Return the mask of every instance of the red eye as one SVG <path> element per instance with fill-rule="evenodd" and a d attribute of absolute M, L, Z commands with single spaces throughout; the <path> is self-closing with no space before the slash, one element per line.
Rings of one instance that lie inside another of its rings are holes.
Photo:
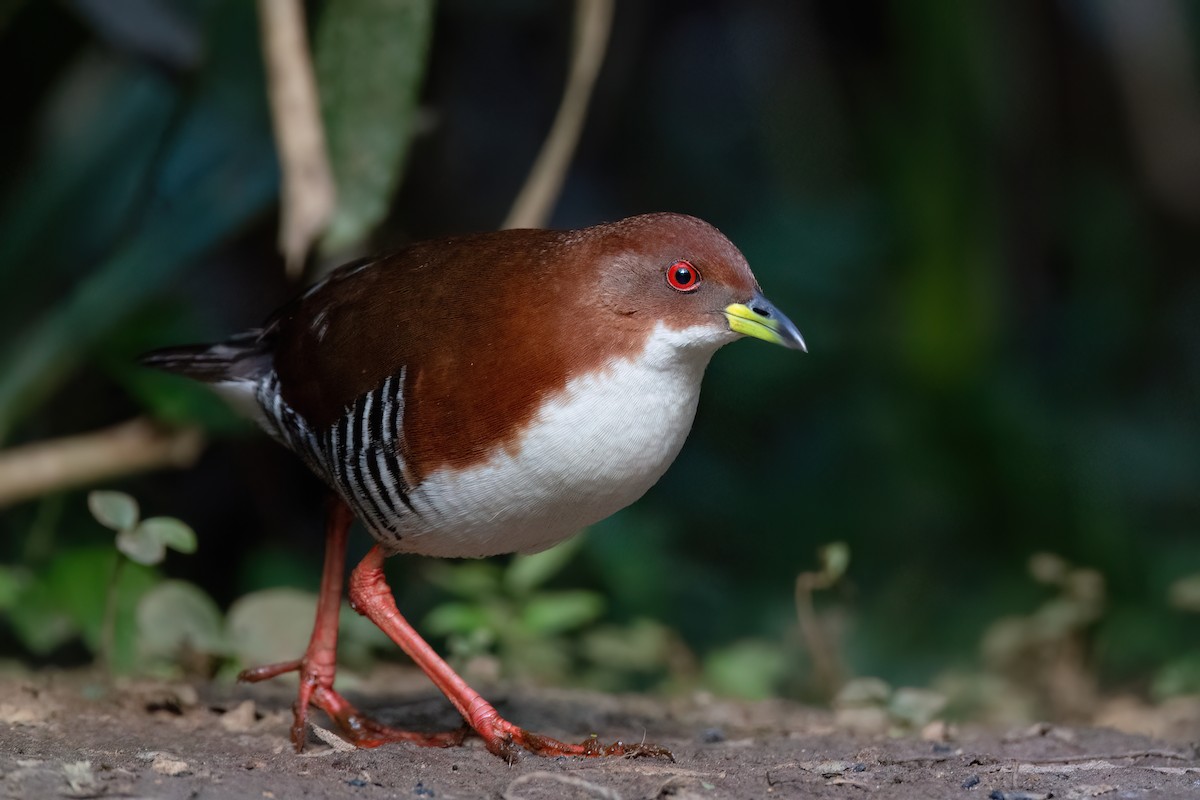
<path fill-rule="evenodd" d="M 668 269 L 666 275 L 668 284 L 674 289 L 684 292 L 690 292 L 697 288 L 701 279 L 698 271 L 689 261 L 681 260 L 672 264 Z"/>

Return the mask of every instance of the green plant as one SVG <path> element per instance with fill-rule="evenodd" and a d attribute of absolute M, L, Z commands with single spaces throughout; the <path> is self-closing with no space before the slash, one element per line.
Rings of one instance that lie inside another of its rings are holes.
<path fill-rule="evenodd" d="M 1152 680 L 1151 691 L 1156 698 L 1164 698 L 1179 695 L 1200 693 L 1200 650 L 1193 648 L 1180 655 L 1169 659 L 1156 672 Z M 1200 574 L 1191 574 L 1173 581 L 1168 590 L 1168 603 L 1173 609 L 1191 614 L 1200 613 Z"/>
<path fill-rule="evenodd" d="M 483 561 L 433 564 L 427 572 L 431 581 L 457 598 L 439 605 L 426 618 L 423 625 L 431 634 L 447 637 L 451 658 L 479 672 L 492 654 L 498 660 L 500 670 L 510 676 L 524 676 L 537 680 L 562 680 L 573 661 L 567 634 L 597 620 L 605 609 L 604 599 L 598 593 L 581 590 L 552 591 L 543 585 L 562 570 L 579 549 L 579 537 L 535 555 L 515 557 L 505 566 Z"/>
<path fill-rule="evenodd" d="M 1106 581 L 1096 569 L 1075 566 L 1056 554 L 1041 552 L 1030 557 L 1027 570 L 1034 581 L 1050 589 L 1052 593 L 1028 614 L 1002 616 L 986 627 L 980 645 L 982 669 L 974 672 L 946 672 L 935 681 L 935 686 L 949 698 L 955 716 L 1009 723 L 1024 721 L 1036 716 L 1058 719 L 1087 719 L 1095 712 L 1099 697 L 1099 681 L 1092 647 L 1094 631 L 1104 615 L 1106 604 Z"/>
<path fill-rule="evenodd" d="M 124 493 L 112 491 L 94 491 L 88 494 L 88 506 L 95 519 L 106 527 L 116 531 L 116 548 L 131 561 L 148 566 L 157 565 L 163 561 L 168 548 L 187 554 L 194 553 L 198 547 L 194 531 L 180 520 L 169 517 L 157 517 L 141 520 L 139 507 L 135 499 Z"/>
<path fill-rule="evenodd" d="M 117 594 L 122 569 L 128 561 L 147 566 L 156 566 L 164 560 L 168 547 L 182 553 L 194 553 L 197 547 L 195 532 L 180 520 L 168 517 L 155 517 L 141 521 L 139 508 L 135 499 L 128 494 L 112 491 L 93 491 L 88 496 L 88 506 L 95 520 L 116 532 L 116 548 L 125 557 L 115 560 L 107 589 L 99 656 L 111 672 L 113 668 L 113 646 L 117 609 Z"/>
<path fill-rule="evenodd" d="M 196 534 L 182 521 L 167 516 L 142 519 L 136 499 L 122 492 L 97 491 L 89 494 L 87 506 L 95 520 L 116 533 L 114 545 L 75 544 L 59 548 L 40 565 L 0 565 L 0 609 L 17 638 L 34 656 L 47 657 L 76 640 L 112 674 L 142 673 L 210 675 L 217 673 L 231 678 L 243 666 L 286 660 L 304 650 L 316 608 L 316 594 L 290 589 L 268 589 L 243 595 L 225 613 L 203 589 L 187 581 L 165 578 L 160 568 L 168 549 L 190 554 L 198 548 Z M 345 607 L 341 624 L 342 654 L 351 664 L 368 664 L 373 649 L 387 642 L 371 624 Z"/>
<path fill-rule="evenodd" d="M 574 682 L 613 688 L 627 688 L 641 676 L 656 674 L 680 657 L 677 639 L 664 625 L 640 618 L 626 625 L 596 624 L 606 609 L 604 596 L 589 590 L 553 590 L 545 585 L 563 570 L 580 549 L 583 537 L 576 537 L 541 553 L 516 556 L 505 566 L 483 561 L 433 564 L 428 571 L 430 580 L 457 598 L 438 605 L 424 620 L 424 628 L 431 634 L 447 637 L 451 659 L 464 669 L 485 677 L 506 676 L 540 682 L 562 682 L 570 676 Z"/>
<path fill-rule="evenodd" d="M 217 670 L 232 674 L 242 666 L 286 660 L 304 649 L 315 613 L 316 595 L 292 589 L 267 589 L 242 596 L 224 616 L 212 598 L 200 588 L 183 580 L 163 579 L 159 579 L 142 594 L 136 605 L 136 647 L 143 668 L 156 669 L 179 667 L 204 674 Z M 116 617 L 116 601 L 122 566 L 128 561 L 145 566 L 157 566 L 165 557 L 167 548 L 186 553 L 196 552 L 196 537 L 191 528 L 177 518 L 157 517 L 141 520 L 136 500 L 121 492 L 96 492 L 89 493 L 88 506 L 98 522 L 116 531 L 116 547 L 123 556 L 114 565 L 106 603 L 101 655 L 108 663 Z M 371 648 L 386 642 L 376 628 L 344 608 L 340 637 L 351 661 L 366 662 Z"/>
<path fill-rule="evenodd" d="M 841 658 L 836 645 L 831 641 L 832 637 L 816 612 L 813 599 L 814 592 L 828 590 L 838 583 L 847 571 L 850 561 L 850 548 L 845 542 L 831 542 L 818 549 L 820 568 L 815 571 L 804 572 L 797 576 L 795 587 L 796 608 L 800 631 L 813 666 L 813 678 L 820 696 L 826 699 L 832 698 L 844 679 Z"/>

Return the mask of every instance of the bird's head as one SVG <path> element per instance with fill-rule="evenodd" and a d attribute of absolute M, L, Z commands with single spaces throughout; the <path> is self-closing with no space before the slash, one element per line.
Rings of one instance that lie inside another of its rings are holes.
<path fill-rule="evenodd" d="M 764 297 L 742 253 L 717 229 L 697 218 L 674 213 L 657 213 L 634 217 L 586 230 L 589 241 L 580 243 L 601 250 L 600 261 L 606 265 L 599 277 L 599 301 L 606 310 L 627 319 L 632 326 L 659 320 L 668 330 L 689 331 L 685 341 L 712 349 L 745 335 L 806 352 L 805 341 L 796 326 Z"/>

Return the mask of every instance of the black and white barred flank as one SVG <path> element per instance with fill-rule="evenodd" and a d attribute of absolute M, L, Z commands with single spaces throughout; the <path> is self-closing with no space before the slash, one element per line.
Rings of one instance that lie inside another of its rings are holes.
<path fill-rule="evenodd" d="M 282 399 L 277 376 L 273 370 L 259 383 L 256 395 L 265 417 L 267 431 L 291 450 L 301 456 L 309 466 L 338 492 L 369 527 L 390 533 L 393 538 L 400 535 L 396 522 L 406 513 L 416 513 L 411 500 L 411 487 L 405 477 L 400 455 L 400 433 L 403 420 L 405 368 L 398 375 L 390 376 L 377 388 L 361 396 L 331 425 L 322 431 L 316 431 Z"/>
<path fill-rule="evenodd" d="M 216 345 L 167 348 L 145 356 L 143 364 L 212 383 L 213 388 L 256 418 L 266 432 L 298 456 L 349 504 L 359 518 L 383 538 L 400 538 L 399 521 L 406 513 L 416 514 L 401 455 L 406 368 L 384 380 L 377 388 L 357 398 L 332 425 L 317 431 L 283 399 L 278 376 L 264 347 L 260 332 L 254 331 Z"/>

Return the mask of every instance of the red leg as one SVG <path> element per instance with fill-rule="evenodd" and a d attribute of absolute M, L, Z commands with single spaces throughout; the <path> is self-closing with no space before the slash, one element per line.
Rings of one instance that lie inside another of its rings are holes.
<path fill-rule="evenodd" d="M 514 760 L 520 747 L 542 756 L 650 756 L 674 759 L 666 748 L 648 744 L 626 744 L 619 741 L 607 746 L 592 738 L 580 744 L 568 744 L 524 730 L 503 719 L 495 709 L 466 683 L 422 638 L 399 612 L 382 570 L 384 555 L 376 545 L 351 574 L 349 594 L 352 608 L 368 617 L 413 659 L 455 706 L 473 730 L 483 738 L 489 751 L 509 761 Z"/>
<path fill-rule="evenodd" d="M 361 713 L 332 688 L 336 671 L 336 656 L 339 608 L 342 594 L 346 544 L 352 513 L 346 504 L 338 498 L 331 506 L 328 520 L 326 550 L 315 623 L 309 644 L 303 658 L 244 670 L 237 676 L 240 681 L 259 682 L 292 671 L 300 672 L 300 685 L 297 699 L 293 707 L 294 717 L 290 737 L 297 752 L 301 751 L 305 742 L 308 705 L 312 704 L 328 714 L 351 742 L 361 747 L 373 747 L 390 741 L 408 741 L 427 746 L 454 746 L 462 743 L 466 730 L 444 733 L 418 733 L 398 730 L 375 722 Z"/>

